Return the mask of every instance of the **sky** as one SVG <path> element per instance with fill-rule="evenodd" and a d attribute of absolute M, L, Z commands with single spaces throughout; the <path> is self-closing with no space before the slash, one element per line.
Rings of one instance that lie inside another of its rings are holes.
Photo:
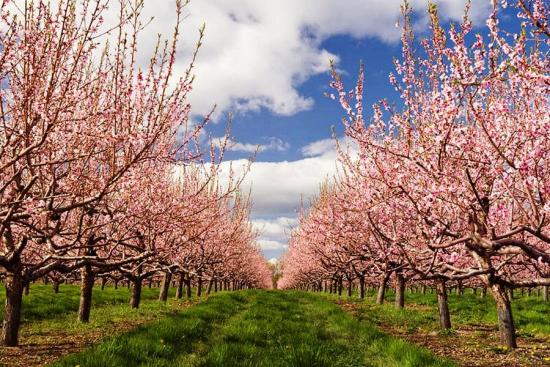
<path fill-rule="evenodd" d="M 196 63 L 194 88 L 191 97 L 194 118 L 198 120 L 216 106 L 213 121 L 207 128 L 207 135 L 215 139 L 224 135 L 229 112 L 232 116 L 231 143 L 225 158 L 237 166 L 259 149 L 258 153 L 245 182 L 245 190 L 251 189 L 253 205 L 252 222 L 261 232 L 259 243 L 266 258 L 278 258 L 285 250 L 288 233 L 297 223 L 297 208 L 315 194 L 324 179 L 334 174 L 336 165 L 331 128 L 341 137 L 343 111 L 336 103 L 323 95 L 329 91 L 329 60 L 334 60 L 349 89 L 353 88 L 360 61 L 364 62 L 366 70 L 365 102 L 368 107 L 381 98 L 395 98 L 395 92 L 388 82 L 388 75 L 393 69 L 392 59 L 400 54 L 400 0 L 194 0 L 186 7 L 176 73 L 186 70 L 200 25 L 206 24 L 205 37 Z M 154 18 L 141 36 L 142 51 L 152 48 L 156 33 L 169 34 L 174 24 L 174 3 L 170 0 L 146 0 L 145 16 Z M 465 0 L 436 0 L 442 20 L 446 22 L 461 20 Z M 412 0 L 414 28 L 419 37 L 427 33 L 426 0 Z M 483 27 L 491 7 L 490 0 L 473 0 L 471 14 L 474 26 Z"/>

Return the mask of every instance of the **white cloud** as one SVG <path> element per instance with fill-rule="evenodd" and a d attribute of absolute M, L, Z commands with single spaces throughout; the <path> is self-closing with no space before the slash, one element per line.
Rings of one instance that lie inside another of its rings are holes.
<path fill-rule="evenodd" d="M 281 115 L 290 115 L 313 107 L 313 98 L 300 94 L 298 87 L 312 76 L 327 71 L 329 58 L 338 61 L 338 56 L 321 47 L 322 42 L 331 36 L 348 35 L 357 38 L 374 37 L 386 42 L 398 42 L 400 30 L 393 25 L 400 19 L 400 6 L 403 0 L 338 0 L 287 0 L 269 1 L 247 0 L 193 0 L 186 8 L 180 34 L 180 42 L 177 63 L 174 71 L 176 75 L 184 75 L 198 36 L 197 30 L 206 23 L 206 35 L 196 63 L 196 80 L 191 97 L 194 114 L 205 115 L 217 104 L 216 117 L 229 109 L 239 112 L 256 111 L 264 108 Z M 165 39 L 173 33 L 175 22 L 175 0 L 147 0 L 142 14 L 142 22 L 149 25 L 140 32 L 138 62 L 143 66 L 147 65 L 160 33 Z M 441 7 L 440 16 L 444 19 L 462 19 L 465 0 L 434 0 Z M 473 1 L 471 15 L 477 25 L 488 14 L 491 6 L 489 0 Z M 429 0 L 412 0 L 413 7 L 420 15 L 417 20 L 418 27 L 426 28 L 425 8 Z M 109 29 L 118 22 L 117 2 L 111 2 L 109 11 L 104 14 L 105 23 L 104 30 Z M 112 34 L 98 41 L 110 39 L 111 44 L 116 44 L 116 35 Z M 60 0 L 49 0 L 56 7 Z"/>
<path fill-rule="evenodd" d="M 269 162 L 254 162 L 245 180 L 243 189 L 247 192 L 251 186 L 253 205 L 254 203 L 252 215 L 256 218 L 263 218 L 294 217 L 302 197 L 306 199 L 317 192 L 320 183 L 325 179 L 333 176 L 336 171 L 336 162 L 333 156 L 320 156 L 295 161 Z M 222 169 L 226 172 L 231 162 L 236 171 L 245 164 L 245 160 L 222 163 Z"/>
<path fill-rule="evenodd" d="M 251 189 L 253 206 L 252 211 L 252 225 L 261 232 L 259 243 L 262 250 L 281 254 L 285 248 L 290 231 L 298 225 L 297 210 L 301 204 L 307 205 L 310 198 L 317 193 L 321 182 L 334 176 L 337 172 L 337 157 L 335 144 L 333 139 L 325 139 L 309 144 L 301 149 L 303 153 L 311 156 L 296 161 L 268 162 L 254 162 L 241 188 L 246 192 Z M 221 163 L 222 175 L 228 171 L 230 165 L 238 175 L 246 163 L 243 159 Z"/>
<path fill-rule="evenodd" d="M 310 157 L 315 156 L 322 155 L 335 150 L 335 143 L 334 139 L 331 138 L 315 141 L 303 147 L 301 150 L 302 155 L 306 157 Z"/>
<path fill-rule="evenodd" d="M 244 143 L 236 141 L 228 138 L 226 148 L 228 151 L 239 152 L 251 153 L 269 151 L 283 152 L 288 150 L 290 148 L 290 144 L 286 142 L 279 138 L 274 137 L 264 138 L 267 142 L 263 144 Z M 224 144 L 224 137 L 218 137 L 216 138 L 212 138 L 212 141 L 215 146 L 220 147 Z"/>
<path fill-rule="evenodd" d="M 260 239 L 258 242 L 259 245 L 262 250 L 266 250 L 270 251 L 277 250 L 281 251 L 285 250 L 288 246 L 286 243 L 277 241 L 267 240 Z"/>
<path fill-rule="evenodd" d="M 276 241 L 282 243 L 286 243 L 291 230 L 297 226 L 298 222 L 297 217 L 280 217 L 273 219 L 256 219 L 252 220 L 252 224 L 260 233 L 260 238 L 263 240 Z"/>
<path fill-rule="evenodd" d="M 265 108 L 276 114 L 289 115 L 312 108 L 313 98 L 300 94 L 298 87 L 312 76 L 327 71 L 329 58 L 338 61 L 338 57 L 322 47 L 322 42 L 331 36 L 346 34 L 356 38 L 375 37 L 386 42 L 396 42 L 399 38 L 399 30 L 394 25 L 400 17 L 400 5 L 403 0 L 368 0 L 364 1 L 348 0 L 333 1 L 325 0 L 287 0 L 269 1 L 247 0 L 193 0 L 186 8 L 180 36 L 180 47 L 175 73 L 182 75 L 185 71 L 198 36 L 197 28 L 206 23 L 206 35 L 195 68 L 196 80 L 191 97 L 194 113 L 204 115 L 216 104 L 216 116 L 230 109 L 239 112 L 255 111 Z M 140 35 L 140 63 L 146 66 L 156 41 L 158 33 L 167 36 L 172 35 L 175 19 L 174 0 L 153 1 L 147 0 L 143 13 L 144 21 L 155 18 Z M 465 0 L 439 0 L 441 18 L 459 20 L 462 16 Z M 479 20 L 488 13 L 490 1 L 473 1 L 472 12 L 474 20 Z M 412 0 L 413 6 L 422 15 L 428 0 Z M 105 18 L 107 24 L 114 24 L 117 12 L 115 4 Z M 421 16 L 417 22 L 420 27 L 425 27 L 425 16 Z"/>

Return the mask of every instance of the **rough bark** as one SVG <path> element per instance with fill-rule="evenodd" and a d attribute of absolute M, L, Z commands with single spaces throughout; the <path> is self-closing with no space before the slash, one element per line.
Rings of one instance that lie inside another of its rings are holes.
<path fill-rule="evenodd" d="M 164 275 L 163 279 L 159 296 L 159 301 L 164 302 L 166 302 L 168 298 L 168 294 L 172 275 L 172 274 L 168 272 Z"/>
<path fill-rule="evenodd" d="M 543 290 L 542 295 L 543 293 L 543 299 L 544 301 L 548 301 L 549 299 L 549 286 L 543 286 Z"/>
<path fill-rule="evenodd" d="M 499 284 L 494 284 L 489 287 L 496 302 L 500 340 L 501 344 L 509 348 L 516 348 L 517 346 L 514 323 L 512 315 L 511 304 L 506 291 L 505 287 Z"/>
<path fill-rule="evenodd" d="M 389 274 L 384 276 L 380 283 L 377 296 L 376 303 L 380 305 L 383 304 L 385 296 L 386 289 L 387 287 L 387 283 L 389 279 Z"/>
<path fill-rule="evenodd" d="M 143 281 L 141 277 L 137 277 L 133 279 L 132 280 L 132 293 L 130 301 L 130 306 L 135 309 L 139 308 L 141 297 L 142 285 L 142 281 Z"/>
<path fill-rule="evenodd" d="M 353 284 L 352 280 L 348 280 L 347 295 L 349 297 L 351 297 L 352 296 Z"/>
<path fill-rule="evenodd" d="M 396 275 L 395 299 L 395 308 L 402 309 L 404 308 L 405 300 L 405 280 L 403 275 L 401 272 L 397 272 Z"/>
<path fill-rule="evenodd" d="M 56 295 L 57 294 L 59 293 L 59 289 L 60 283 L 57 281 L 52 281 L 52 285 L 53 291 Z"/>
<path fill-rule="evenodd" d="M 206 294 L 209 295 L 210 295 L 213 285 L 214 282 L 213 279 L 210 279 L 208 283 Z"/>
<path fill-rule="evenodd" d="M 14 273 L 7 273 L 5 277 L 4 282 L 6 294 L 3 325 L 2 326 L 2 344 L 5 346 L 18 346 L 18 338 L 21 319 L 21 309 L 24 285 L 22 276 L 17 272 Z"/>
<path fill-rule="evenodd" d="M 176 292 L 176 299 L 181 299 L 183 296 L 183 288 L 185 279 L 185 275 L 184 273 L 180 273 L 178 278 L 178 282 Z"/>
<path fill-rule="evenodd" d="M 186 277 L 185 284 L 186 292 L 186 296 L 187 298 L 191 298 L 192 296 L 191 277 L 189 274 L 188 274 Z"/>
<path fill-rule="evenodd" d="M 365 279 L 364 275 L 361 275 L 359 278 L 359 297 L 362 299 L 364 299 L 365 295 Z"/>
<path fill-rule="evenodd" d="M 91 309 L 93 287 L 94 283 L 94 274 L 90 265 L 85 265 L 81 270 L 81 278 L 80 299 L 78 315 L 78 321 L 83 322 L 89 322 Z"/>
<path fill-rule="evenodd" d="M 446 284 L 445 280 L 441 280 L 436 284 L 437 291 L 438 307 L 440 323 L 440 327 L 443 329 L 450 329 L 451 327 L 450 313 L 449 313 L 447 293 Z"/>
<path fill-rule="evenodd" d="M 200 297 L 201 297 L 202 293 L 202 278 L 203 277 L 199 276 L 197 278 L 197 296 Z"/>

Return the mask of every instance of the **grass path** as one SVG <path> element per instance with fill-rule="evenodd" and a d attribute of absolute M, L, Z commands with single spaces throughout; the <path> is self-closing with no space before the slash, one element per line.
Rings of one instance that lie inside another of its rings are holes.
<path fill-rule="evenodd" d="M 439 359 L 426 350 L 380 332 L 372 324 L 360 321 L 330 301 L 314 295 L 297 292 L 259 291 L 247 291 L 235 293 L 223 293 L 212 296 L 206 301 L 173 315 L 169 315 L 133 331 L 109 339 L 84 352 L 72 355 L 58 362 L 56 366 L 228 366 L 272 367 L 295 366 L 351 366 L 454 366 L 451 362 Z"/>

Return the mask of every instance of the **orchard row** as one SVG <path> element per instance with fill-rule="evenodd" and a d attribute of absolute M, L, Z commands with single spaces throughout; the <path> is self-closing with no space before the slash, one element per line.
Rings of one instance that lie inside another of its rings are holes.
<path fill-rule="evenodd" d="M 0 0 L 0 99 L 0 275 L 7 291 L 1 341 L 6 346 L 18 345 L 23 290 L 29 283 L 39 279 L 49 279 L 56 283 L 79 276 L 81 287 L 79 321 L 89 321 L 93 286 L 97 279 L 127 280 L 133 287 L 131 307 L 139 307 L 142 283 L 164 277 L 166 287 L 174 275 L 190 287 L 192 280 L 199 288 L 203 281 L 223 287 L 242 288 L 271 286 L 270 273 L 255 242 L 257 237 L 249 222 L 250 200 L 238 190 L 243 177 L 219 177 L 224 145 L 203 151 L 205 121 L 191 123 L 188 96 L 192 88 L 194 62 L 202 37 L 202 30 L 187 71 L 177 77 L 176 58 L 182 12 L 186 3 L 177 0 L 175 11 L 177 17 L 173 35 L 165 41 L 160 39 L 146 60 L 138 49 L 138 40 L 147 20 L 141 17 L 143 2 L 119 1 L 117 25 L 103 23 L 107 13 L 106 0 L 62 0 L 56 3 L 42 0 L 21 4 Z"/>
<path fill-rule="evenodd" d="M 493 1 L 493 9 L 482 32 L 474 34 L 467 8 L 463 21 L 446 30 L 440 24 L 435 4 L 427 7 L 431 31 L 427 39 L 415 40 L 411 24 L 411 10 L 406 2 L 403 8 L 402 56 L 395 63 L 396 72 L 389 77 L 400 98 L 395 104 L 383 99 L 374 105 L 372 118 L 365 122 L 363 107 L 363 69 L 354 90 L 347 92 L 340 76 L 334 71 L 331 85 L 335 90 L 333 97 L 345 109 L 345 139 L 338 146 L 340 170 L 335 180 L 325 183 L 309 208 L 302 210 L 299 227 L 291 236 L 288 250 L 282 262 L 283 276 L 278 285 L 284 288 L 341 289 L 342 281 L 358 285 L 362 296 L 365 286 L 380 285 L 378 301 L 382 302 L 388 280 L 395 279 L 398 306 L 403 307 L 403 290 L 407 284 L 437 287 L 442 328 L 451 328 L 445 288 L 450 284 L 489 290 L 496 302 L 501 343 L 511 348 L 517 347 L 509 290 L 522 287 L 544 287 L 547 296 L 550 283 L 550 123 L 549 98 L 550 84 L 548 52 L 550 29 L 548 23 L 549 3 L 541 0 L 528 2 L 521 0 L 513 4 Z M 522 27 L 515 33 L 499 26 L 510 13 L 518 14 Z"/>

